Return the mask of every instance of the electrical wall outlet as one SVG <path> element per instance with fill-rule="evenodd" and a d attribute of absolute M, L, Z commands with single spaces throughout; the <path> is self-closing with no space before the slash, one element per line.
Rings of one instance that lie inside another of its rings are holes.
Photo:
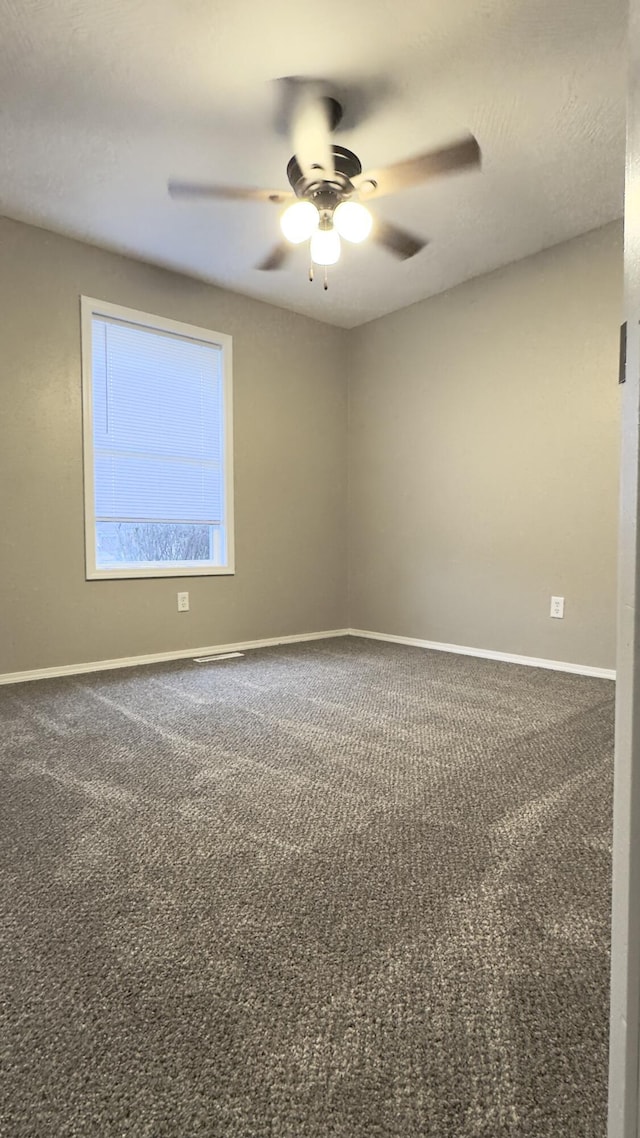
<path fill-rule="evenodd" d="M 564 617 L 564 597 L 551 596 L 550 617 L 560 619 Z"/>
<path fill-rule="evenodd" d="M 178 612 L 188 612 L 190 607 L 189 602 L 189 592 L 177 592 L 177 606 Z"/>

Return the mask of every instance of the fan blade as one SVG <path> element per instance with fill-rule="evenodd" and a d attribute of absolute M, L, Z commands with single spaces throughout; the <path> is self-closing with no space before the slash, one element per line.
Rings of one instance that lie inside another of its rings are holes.
<path fill-rule="evenodd" d="M 171 180 L 168 184 L 169 195 L 175 198 L 206 198 L 222 200 L 253 201 L 269 201 L 279 204 L 294 200 L 295 196 L 291 191 L 269 190 L 250 188 L 189 183 Z"/>
<path fill-rule="evenodd" d="M 407 231 L 388 222 L 377 219 L 375 225 L 373 236 L 374 240 L 402 260 L 411 258 L 423 249 L 428 241 L 413 235 Z"/>
<path fill-rule="evenodd" d="M 323 92 L 321 86 L 311 83 L 293 86 L 293 101 L 291 119 L 291 134 L 294 153 L 305 178 L 310 181 L 331 180 L 336 176 L 331 142 L 332 120 L 332 109 L 330 100 Z"/>
<path fill-rule="evenodd" d="M 440 175 L 457 171 L 468 167 L 479 166 L 481 161 L 481 151 L 476 139 L 470 134 L 467 138 L 447 146 L 383 168 L 366 172 L 352 179 L 363 200 L 384 195 L 422 183 Z"/>
<path fill-rule="evenodd" d="M 280 242 L 267 254 L 263 260 L 256 265 L 256 268 L 261 271 L 271 271 L 278 270 L 282 268 L 290 253 L 292 248 L 287 242 Z"/>

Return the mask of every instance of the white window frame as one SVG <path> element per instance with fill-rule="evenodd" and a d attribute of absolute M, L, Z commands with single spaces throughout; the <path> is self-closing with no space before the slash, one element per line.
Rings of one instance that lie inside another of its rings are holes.
<path fill-rule="evenodd" d="M 81 341 L 85 539 L 85 574 L 87 580 L 107 579 L 233 575 L 235 571 L 234 550 L 233 477 L 232 349 L 232 336 L 82 295 L 81 299 Z M 127 567 L 112 569 L 99 568 L 96 563 L 96 536 L 93 435 L 92 321 L 94 316 L 104 316 L 146 328 L 205 342 L 221 349 L 224 432 L 225 531 L 227 562 L 224 566 L 167 563 L 166 567 Z"/>

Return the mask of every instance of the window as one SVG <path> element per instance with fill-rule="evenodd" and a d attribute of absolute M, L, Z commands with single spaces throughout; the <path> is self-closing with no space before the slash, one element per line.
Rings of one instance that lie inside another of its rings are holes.
<path fill-rule="evenodd" d="M 86 573 L 88 579 L 233 573 L 231 373 L 231 337 L 84 297 L 82 302 L 83 393 Z"/>

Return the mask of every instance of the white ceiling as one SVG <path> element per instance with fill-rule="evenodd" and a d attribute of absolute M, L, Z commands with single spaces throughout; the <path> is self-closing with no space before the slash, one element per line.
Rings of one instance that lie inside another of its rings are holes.
<path fill-rule="evenodd" d="M 322 4 L 285 0 L 0 0 L 0 213 L 189 273 L 337 325 L 354 326 L 621 216 L 623 195 L 626 0 L 325 0 Z M 371 203 L 374 212 L 432 239 L 427 248 L 411 261 L 399 262 L 373 245 L 345 248 L 325 294 L 319 280 L 309 285 L 305 251 L 297 249 L 287 270 L 266 275 L 251 267 L 279 237 L 278 207 L 270 204 L 171 201 L 165 189 L 168 177 L 284 188 L 291 145 L 274 129 L 274 79 L 288 74 L 328 79 L 344 97 L 345 123 L 336 140 L 356 151 L 366 169 L 409 156 L 472 130 L 482 146 L 484 171 L 460 174 Z"/>

